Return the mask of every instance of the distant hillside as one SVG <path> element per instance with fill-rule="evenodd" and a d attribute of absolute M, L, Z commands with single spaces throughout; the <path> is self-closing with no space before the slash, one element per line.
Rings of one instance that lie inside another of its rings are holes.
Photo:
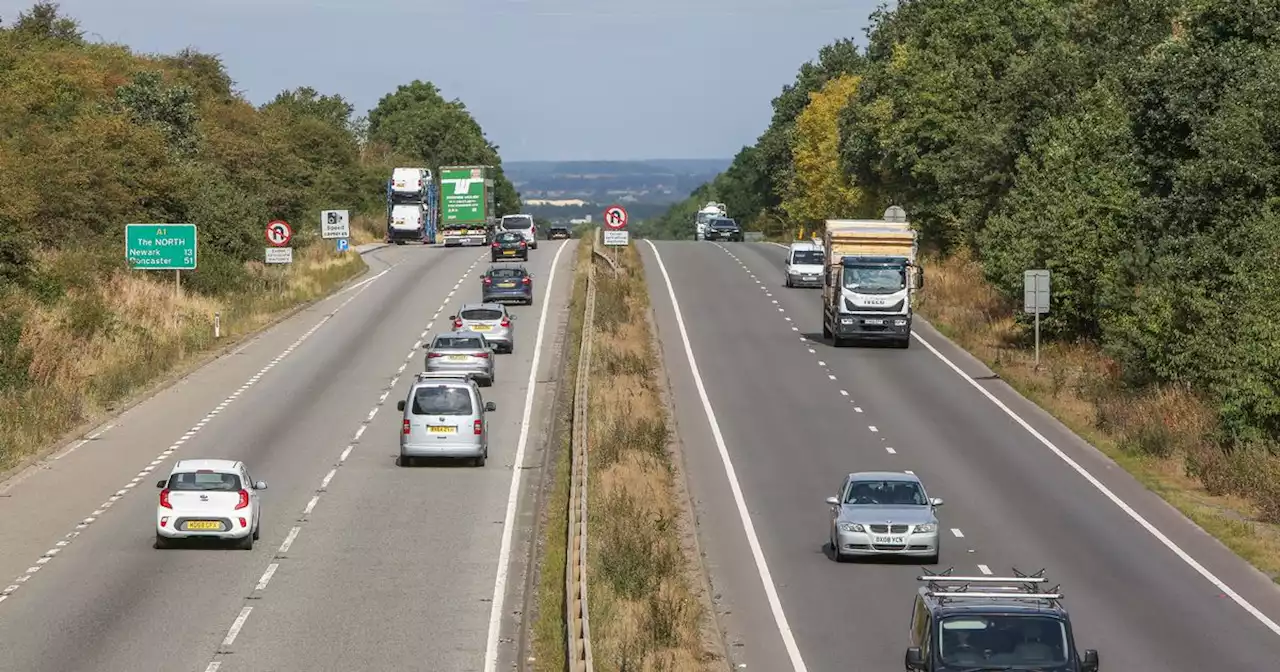
<path fill-rule="evenodd" d="M 729 167 L 731 159 L 655 159 L 640 161 L 517 161 L 504 163 L 504 172 L 521 194 L 526 210 L 551 219 L 582 216 L 615 202 L 634 207 L 633 217 L 639 218 L 654 206 L 665 206 L 679 201 Z"/>

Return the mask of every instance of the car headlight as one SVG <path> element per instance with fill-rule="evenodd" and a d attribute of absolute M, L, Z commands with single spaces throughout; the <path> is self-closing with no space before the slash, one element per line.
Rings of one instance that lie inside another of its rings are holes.
<path fill-rule="evenodd" d="M 921 533 L 932 533 L 937 531 L 937 524 L 923 524 L 915 526 L 914 532 Z"/>
<path fill-rule="evenodd" d="M 862 524 L 850 523 L 840 523 L 840 529 L 845 532 L 849 532 L 862 533 L 866 531 Z"/>

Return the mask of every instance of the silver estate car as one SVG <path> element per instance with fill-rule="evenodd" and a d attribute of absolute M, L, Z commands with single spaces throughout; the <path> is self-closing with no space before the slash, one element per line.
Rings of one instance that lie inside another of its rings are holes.
<path fill-rule="evenodd" d="M 840 561 L 852 556 L 893 555 L 924 558 L 927 564 L 937 564 L 940 551 L 939 522 L 934 511 L 944 503 L 940 498 L 929 498 L 921 482 L 915 475 L 901 472 L 858 472 L 847 475 L 840 486 L 839 494 L 826 500 L 831 509 L 830 540 L 835 560 Z"/>
<path fill-rule="evenodd" d="M 515 343 L 515 326 L 516 316 L 509 313 L 505 305 L 498 303 L 464 304 L 458 314 L 451 317 L 454 331 L 473 331 L 483 334 L 487 342 L 495 346 L 498 352 L 513 353 Z"/>
<path fill-rule="evenodd" d="M 474 466 L 484 466 L 488 455 L 488 437 L 486 413 L 497 410 L 495 402 L 485 402 L 478 385 L 472 380 L 453 374 L 429 373 L 417 374 L 405 400 L 398 401 L 397 407 L 403 414 L 400 442 L 399 466 L 412 466 L 416 458 L 454 458 L 469 459 Z"/>
<path fill-rule="evenodd" d="M 431 342 L 423 346 L 427 352 L 425 358 L 425 372 L 449 373 L 474 378 L 483 386 L 491 386 L 496 379 L 496 368 L 494 350 L 483 334 L 471 331 L 456 331 L 448 333 L 436 335 Z"/>

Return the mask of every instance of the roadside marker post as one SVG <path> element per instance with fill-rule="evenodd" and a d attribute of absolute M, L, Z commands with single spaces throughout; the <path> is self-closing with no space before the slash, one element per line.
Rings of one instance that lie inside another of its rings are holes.
<path fill-rule="evenodd" d="M 1038 368 L 1040 361 L 1040 315 L 1049 313 L 1051 296 L 1050 289 L 1050 271 L 1043 269 L 1036 269 L 1024 271 L 1024 312 L 1034 314 L 1034 332 L 1035 350 L 1034 365 Z"/>

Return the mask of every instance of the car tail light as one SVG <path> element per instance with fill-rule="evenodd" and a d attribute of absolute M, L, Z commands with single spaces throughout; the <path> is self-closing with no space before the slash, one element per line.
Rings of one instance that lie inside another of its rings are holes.
<path fill-rule="evenodd" d="M 238 518 L 241 527 L 247 527 L 248 525 L 246 519 L 242 517 Z"/>
<path fill-rule="evenodd" d="M 473 356 L 480 358 L 489 358 L 489 353 L 483 352 L 479 352 L 481 353 L 477 353 Z"/>
<path fill-rule="evenodd" d="M 522 240 L 519 242 L 519 246 L 522 248 L 526 247 L 527 245 L 526 241 Z"/>
<path fill-rule="evenodd" d="M 165 508 L 172 509 L 170 498 L 170 492 L 168 488 L 161 490 L 159 496 L 160 506 Z"/>
<path fill-rule="evenodd" d="M 235 508 L 237 510 L 245 508 L 249 505 L 250 498 L 249 493 L 246 489 L 241 489 L 239 492 L 239 500 Z"/>
<path fill-rule="evenodd" d="M 453 328 L 456 329 L 461 329 L 463 325 L 462 320 L 458 319 L 455 319 L 453 323 Z"/>
<path fill-rule="evenodd" d="M 486 285 L 491 285 L 492 283 L 492 279 L 488 277 L 484 277 L 486 278 L 483 278 L 483 284 Z"/>
<path fill-rule="evenodd" d="M 437 358 L 442 356 L 442 354 L 437 352 L 430 352 L 427 354 L 427 358 Z"/>
<path fill-rule="evenodd" d="M 530 285 L 532 280 L 528 277 L 524 277 L 522 280 L 522 284 L 526 285 Z"/>
<path fill-rule="evenodd" d="M 402 425 L 402 433 L 405 435 L 409 435 L 411 431 L 411 427 L 409 419 L 404 419 Z"/>
<path fill-rule="evenodd" d="M 500 248 L 500 243 L 499 243 L 495 241 L 492 245 L 493 248 L 496 249 Z"/>
<path fill-rule="evenodd" d="M 473 423 L 473 431 L 476 436 L 482 434 L 483 429 L 483 425 L 482 421 L 477 419 Z"/>
<path fill-rule="evenodd" d="M 500 322 L 500 326 L 505 328 L 510 327 L 510 323 L 509 318 L 505 318 Z"/>

